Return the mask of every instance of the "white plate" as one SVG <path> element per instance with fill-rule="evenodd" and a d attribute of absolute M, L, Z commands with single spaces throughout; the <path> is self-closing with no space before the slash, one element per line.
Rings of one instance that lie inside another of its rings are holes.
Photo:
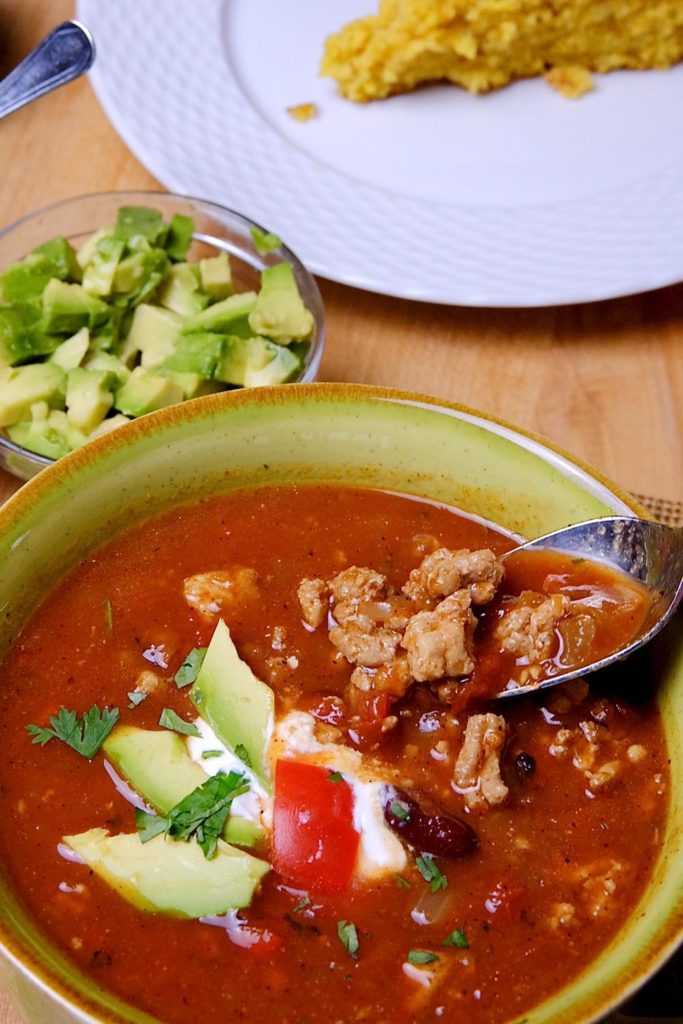
<path fill-rule="evenodd" d="M 527 306 L 586 301 L 646 290 L 683 279 L 683 132 L 678 131 L 676 111 L 683 107 L 683 65 L 667 72 L 617 73 L 597 78 L 595 91 L 576 102 L 564 100 L 540 80 L 526 81 L 482 98 L 442 85 L 370 105 L 351 104 L 337 96 L 334 83 L 317 75 L 324 38 L 351 18 L 377 8 L 378 0 L 96 0 L 78 0 L 79 17 L 93 30 L 99 52 L 91 75 L 98 96 L 118 132 L 147 167 L 171 190 L 201 196 L 241 211 L 281 235 L 314 272 L 334 280 L 394 296 L 466 305 Z M 303 124 L 293 120 L 285 107 L 315 101 L 320 116 Z"/>

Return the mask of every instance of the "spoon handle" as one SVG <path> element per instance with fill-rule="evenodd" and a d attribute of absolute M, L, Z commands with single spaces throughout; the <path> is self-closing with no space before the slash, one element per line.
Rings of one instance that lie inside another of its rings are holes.
<path fill-rule="evenodd" d="M 95 47 L 93 39 L 88 29 L 76 20 L 64 22 L 56 28 L 15 68 L 0 83 L 0 119 L 46 93 L 77 78 L 89 69 L 95 57 Z"/>

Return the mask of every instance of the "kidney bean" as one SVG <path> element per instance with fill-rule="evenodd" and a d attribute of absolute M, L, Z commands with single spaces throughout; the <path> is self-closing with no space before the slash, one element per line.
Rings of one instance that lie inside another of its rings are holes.
<path fill-rule="evenodd" d="M 467 823 L 459 819 L 437 813 L 431 814 L 424 810 L 414 798 L 402 790 L 386 786 L 384 798 L 384 817 L 390 828 L 412 846 L 423 852 L 454 859 L 460 858 L 472 852 L 478 846 L 478 840 L 475 832 Z"/>

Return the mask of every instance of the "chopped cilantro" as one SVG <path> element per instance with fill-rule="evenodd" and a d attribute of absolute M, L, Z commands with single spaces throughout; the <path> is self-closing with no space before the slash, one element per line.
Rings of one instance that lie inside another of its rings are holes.
<path fill-rule="evenodd" d="M 430 951 L 415 949 L 408 952 L 408 960 L 411 964 L 422 965 L 430 964 L 439 960 L 439 956 Z"/>
<path fill-rule="evenodd" d="M 454 929 L 443 941 L 443 945 L 465 949 L 469 948 L 469 944 L 464 929 Z"/>
<path fill-rule="evenodd" d="M 186 735 L 199 737 L 200 733 L 194 724 L 186 721 L 180 718 L 175 711 L 166 707 L 162 711 L 158 724 L 165 728 L 178 733 Z"/>
<path fill-rule="evenodd" d="M 251 768 L 252 766 L 250 757 L 248 752 L 246 748 L 243 744 L 237 744 L 235 748 L 235 754 L 247 767 Z"/>
<path fill-rule="evenodd" d="M 49 717 L 51 728 L 43 728 L 30 723 L 27 727 L 27 731 L 33 738 L 33 743 L 44 746 L 53 738 L 59 739 L 83 756 L 90 759 L 97 753 L 119 718 L 118 708 L 101 710 L 94 704 L 80 719 L 75 711 L 60 707 L 57 715 Z"/>
<path fill-rule="evenodd" d="M 102 601 L 103 609 L 106 632 L 111 635 L 113 631 L 113 616 L 112 605 L 110 599 L 106 598 Z"/>
<path fill-rule="evenodd" d="M 424 854 L 416 858 L 416 865 L 425 881 L 429 882 L 431 888 L 434 892 L 447 887 L 448 883 L 446 877 L 442 874 L 431 855 Z"/>
<path fill-rule="evenodd" d="M 129 708 L 134 708 L 146 700 L 149 695 L 146 691 L 138 689 L 127 693 L 130 702 L 128 705 Z"/>
<path fill-rule="evenodd" d="M 141 811 L 136 811 L 136 824 L 141 842 L 147 842 L 157 835 L 165 833 L 175 840 L 190 841 L 194 837 L 208 860 L 214 856 L 234 799 L 249 789 L 248 783 L 243 775 L 231 771 L 228 775 L 220 773 L 208 779 L 172 808 L 164 818 Z"/>
<path fill-rule="evenodd" d="M 359 941 L 356 926 L 351 922 L 340 920 L 337 927 L 338 936 L 345 949 L 351 958 L 358 959 Z"/>
<path fill-rule="evenodd" d="M 255 248 L 259 254 L 264 254 L 278 248 L 282 245 L 282 241 L 278 236 L 271 232 L 267 232 L 254 225 L 251 228 L 251 235 Z"/>
<path fill-rule="evenodd" d="M 398 819 L 406 822 L 410 821 L 410 813 L 404 804 L 394 799 L 390 804 L 390 812 Z"/>
<path fill-rule="evenodd" d="M 212 749 L 210 750 L 206 750 L 202 752 L 201 756 L 203 760 L 211 759 L 222 756 L 223 751 L 216 749 Z"/>
<path fill-rule="evenodd" d="M 341 772 L 337 771 L 334 771 L 329 773 L 327 777 L 327 781 L 336 784 L 343 781 L 343 776 Z"/>
<path fill-rule="evenodd" d="M 298 912 L 302 910 L 311 905 L 311 901 L 310 897 L 306 896 L 297 903 L 293 908 L 293 912 Z"/>
<path fill-rule="evenodd" d="M 407 889 L 413 888 L 411 882 L 399 875 L 394 875 L 394 882 L 398 888 Z"/>
<path fill-rule="evenodd" d="M 174 676 L 174 680 L 178 688 L 182 688 L 194 683 L 203 663 L 207 648 L 193 648 L 188 654 L 180 667 Z"/>

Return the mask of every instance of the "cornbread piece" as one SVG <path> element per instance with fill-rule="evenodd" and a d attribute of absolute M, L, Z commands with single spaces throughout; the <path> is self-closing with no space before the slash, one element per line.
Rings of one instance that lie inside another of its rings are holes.
<path fill-rule="evenodd" d="M 378 13 L 352 22 L 327 39 L 320 72 L 337 80 L 342 95 L 360 103 L 411 90 L 423 83 L 447 80 L 476 93 L 490 91 L 517 79 L 543 75 L 555 69 L 561 73 L 562 85 L 551 77 L 551 83 L 563 93 L 574 95 L 586 90 L 587 78 L 580 72 L 669 67 L 683 58 L 683 4 L 678 0 L 537 0 L 381 0 Z M 567 85 L 566 72 L 571 69 Z"/>

